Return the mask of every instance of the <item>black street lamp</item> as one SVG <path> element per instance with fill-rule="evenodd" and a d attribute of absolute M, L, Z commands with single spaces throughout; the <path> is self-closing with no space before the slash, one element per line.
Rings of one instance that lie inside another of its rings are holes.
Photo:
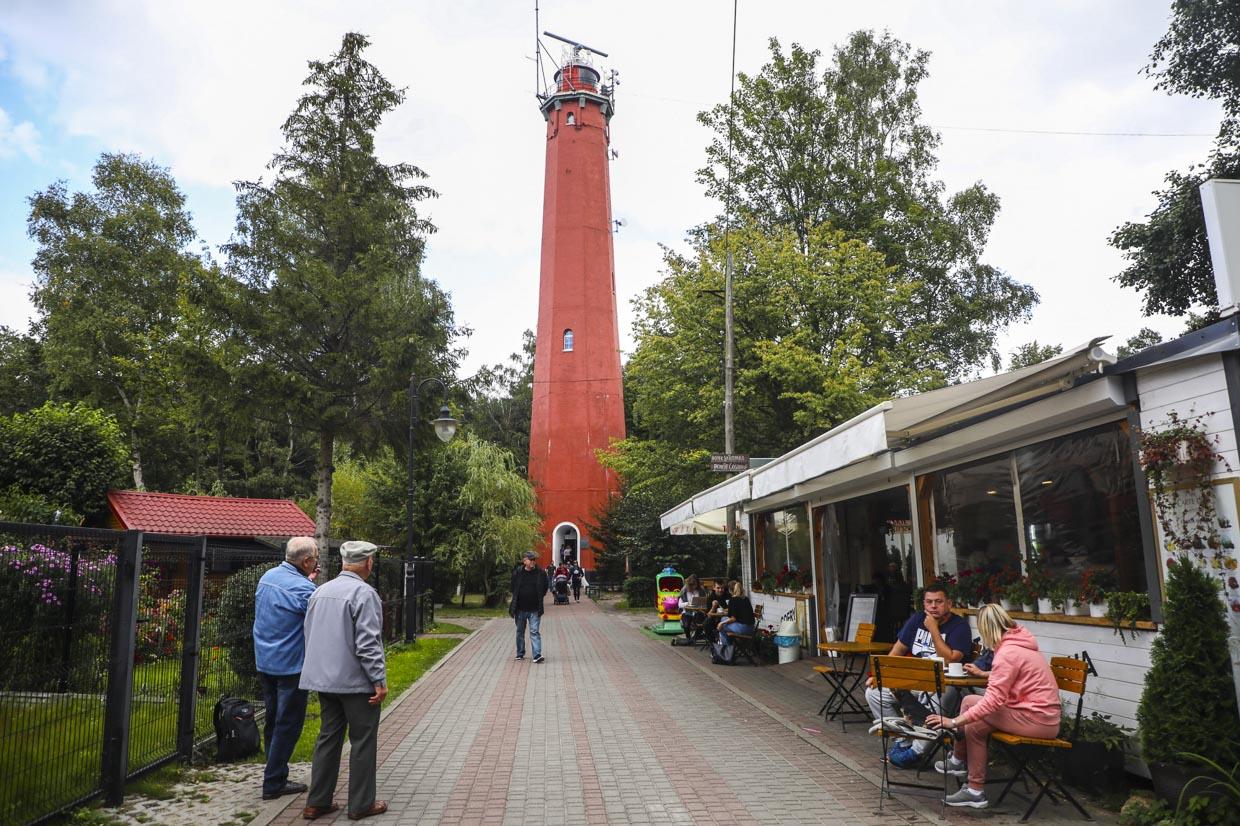
<path fill-rule="evenodd" d="M 427 385 L 437 384 L 443 395 L 439 417 L 432 421 L 436 435 L 442 442 L 447 443 L 454 437 L 459 423 L 450 413 L 447 403 L 448 384 L 437 378 L 426 378 L 419 382 L 415 376 L 411 376 L 409 385 L 410 413 L 408 432 L 406 525 L 407 531 L 405 595 L 405 641 L 413 641 L 417 604 L 419 599 L 418 586 L 414 576 L 415 564 L 414 527 L 415 465 L 414 459 L 415 447 L 415 429 L 421 421 L 421 393 Z"/>

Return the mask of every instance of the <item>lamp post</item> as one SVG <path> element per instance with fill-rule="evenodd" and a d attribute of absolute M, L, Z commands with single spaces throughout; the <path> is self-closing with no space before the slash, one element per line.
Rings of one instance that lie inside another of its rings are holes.
<path fill-rule="evenodd" d="M 415 376 L 411 376 L 409 385 L 410 413 L 408 432 L 406 525 L 407 531 L 405 591 L 405 642 L 413 641 L 417 605 L 419 597 L 414 574 L 415 568 L 414 523 L 415 469 L 415 429 L 421 421 L 421 392 L 429 385 L 438 385 L 443 395 L 439 416 L 432 422 L 437 437 L 444 443 L 449 442 L 456 433 L 458 421 L 451 416 L 447 403 L 448 385 L 440 379 L 431 377 L 419 381 Z"/>

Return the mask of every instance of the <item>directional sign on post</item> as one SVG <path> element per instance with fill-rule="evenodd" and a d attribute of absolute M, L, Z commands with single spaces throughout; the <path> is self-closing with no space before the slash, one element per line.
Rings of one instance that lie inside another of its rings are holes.
<path fill-rule="evenodd" d="M 710 460 L 712 472 L 727 472 L 732 473 L 745 471 L 749 469 L 749 456 L 742 454 L 732 454 L 720 453 L 718 454 L 711 454 Z"/>

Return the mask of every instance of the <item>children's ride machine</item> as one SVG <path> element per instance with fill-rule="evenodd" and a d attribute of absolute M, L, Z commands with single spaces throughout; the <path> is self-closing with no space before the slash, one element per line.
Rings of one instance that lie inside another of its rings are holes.
<path fill-rule="evenodd" d="M 663 635 L 679 635 L 684 633 L 680 620 L 679 596 L 684 587 L 684 577 L 669 566 L 656 576 L 656 607 L 659 612 L 661 623 L 651 628 L 655 633 Z"/>

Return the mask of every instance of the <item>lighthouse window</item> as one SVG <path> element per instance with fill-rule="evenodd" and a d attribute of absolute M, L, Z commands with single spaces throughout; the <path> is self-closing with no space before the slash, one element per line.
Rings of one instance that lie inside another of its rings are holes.
<path fill-rule="evenodd" d="M 575 348 L 573 346 L 574 338 L 573 331 L 570 329 L 565 329 L 563 336 L 563 351 L 571 351 Z"/>
<path fill-rule="evenodd" d="M 569 125 L 574 125 L 575 121 L 574 113 L 570 112 L 566 114 L 566 123 Z M 565 349 L 571 349 L 570 347 Z"/>

